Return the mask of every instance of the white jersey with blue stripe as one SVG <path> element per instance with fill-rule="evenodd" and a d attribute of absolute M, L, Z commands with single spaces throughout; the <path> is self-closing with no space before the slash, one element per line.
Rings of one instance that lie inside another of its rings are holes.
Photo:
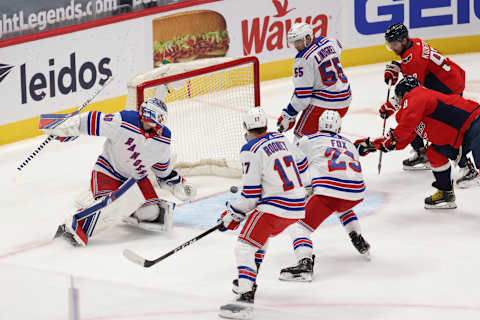
<path fill-rule="evenodd" d="M 80 133 L 95 136 L 103 136 L 107 138 L 104 144 L 103 150 L 95 165 L 94 170 L 101 172 L 118 180 L 124 181 L 130 178 L 134 178 L 138 180 L 144 177 L 148 174 L 148 170 L 152 170 L 156 176 L 163 178 L 169 175 L 173 169 L 170 163 L 170 146 L 171 134 L 169 129 L 164 126 L 160 134 L 147 134 L 141 128 L 138 111 L 124 111 L 112 114 L 106 114 L 96 111 L 89 112 L 81 115 L 80 126 Z"/>
<path fill-rule="evenodd" d="M 340 135 L 327 132 L 318 132 L 318 133 L 306 135 L 299 140 L 298 146 L 303 153 L 307 156 L 309 163 L 309 171 L 313 193 L 347 200 L 359 200 L 364 198 L 365 186 L 358 151 L 350 140 Z"/>
<path fill-rule="evenodd" d="M 251 140 L 241 148 L 240 158 L 243 167 L 242 184 L 242 191 L 239 199 L 232 205 L 232 209 L 239 212 L 247 213 L 254 209 L 281 217 L 292 219 L 300 219 L 304 217 L 305 203 L 305 193 L 302 181 L 302 177 L 308 168 L 308 161 L 304 155 L 280 133 L 267 133 L 261 137 Z"/>
<path fill-rule="evenodd" d="M 352 96 L 348 79 L 343 71 L 340 61 L 340 56 L 342 49 L 340 42 L 338 40 L 325 37 L 319 37 L 312 44 L 302 51 L 298 53 L 294 60 L 293 69 L 293 81 L 295 90 L 290 103 L 293 108 L 298 112 L 305 110 L 310 105 L 318 106 L 329 109 L 341 109 L 347 107 L 351 104 Z"/>

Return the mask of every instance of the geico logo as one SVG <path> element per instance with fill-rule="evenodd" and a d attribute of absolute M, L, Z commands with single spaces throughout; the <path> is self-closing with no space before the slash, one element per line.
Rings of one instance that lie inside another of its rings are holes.
<path fill-rule="evenodd" d="M 405 23 L 408 14 L 408 28 L 419 28 L 458 24 L 469 24 L 472 16 L 479 19 L 480 19 L 480 0 L 462 0 L 453 1 L 447 0 L 385 0 L 380 2 L 376 0 L 354 0 L 355 22 L 355 28 L 361 34 L 367 35 L 384 33 L 388 26 L 395 23 Z M 474 14 L 471 15 L 470 10 L 472 1 Z"/>
<path fill-rule="evenodd" d="M 57 93 L 57 89 L 61 94 L 66 95 L 77 91 L 77 84 L 83 89 L 89 89 L 93 87 L 99 77 L 99 84 L 103 85 L 112 74 L 111 70 L 108 66 L 111 60 L 107 57 L 102 58 L 97 64 L 87 61 L 81 64 L 77 64 L 75 52 L 70 55 L 70 64 L 61 68 L 58 73 L 56 71 L 54 58 L 50 58 L 48 61 L 49 66 L 53 68 L 48 72 L 48 80 L 46 75 L 40 72 L 28 78 L 28 72 L 26 64 L 21 64 L 20 69 L 21 95 L 21 103 L 24 104 L 28 102 L 28 96 L 35 101 L 40 101 L 44 99 L 48 93 L 50 97 L 55 97 Z"/>

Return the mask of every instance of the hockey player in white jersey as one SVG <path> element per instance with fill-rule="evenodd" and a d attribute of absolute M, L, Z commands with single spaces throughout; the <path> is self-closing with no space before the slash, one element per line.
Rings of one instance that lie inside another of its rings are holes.
<path fill-rule="evenodd" d="M 288 33 L 288 42 L 294 45 L 298 52 L 295 58 L 293 66 L 293 74 L 294 92 L 290 102 L 287 107 L 283 109 L 277 123 L 280 132 L 288 131 L 295 125 L 297 113 L 302 112 L 294 131 L 295 136 L 299 138 L 306 134 L 316 133 L 318 129 L 318 119 L 325 110 L 336 110 L 343 118 L 347 112 L 352 99 L 349 82 L 340 62 L 342 47 L 338 40 L 326 37 L 314 38 L 312 27 L 305 23 L 295 23 Z"/>
<path fill-rule="evenodd" d="M 281 270 L 280 280 L 295 281 L 312 281 L 314 259 L 311 235 L 325 219 L 335 212 L 348 234 L 355 248 L 362 254 L 368 254 L 370 246 L 362 236 L 358 219 L 352 208 L 363 201 L 365 188 L 359 156 L 354 144 L 339 134 L 341 126 L 341 117 L 337 111 L 326 110 L 319 119 L 319 133 L 305 135 L 298 143 L 299 148 L 307 157 L 309 164 L 308 173 L 311 179 L 312 196 L 308 200 L 305 210 L 305 218 L 300 220 L 291 229 L 294 251 L 299 264 Z"/>
<path fill-rule="evenodd" d="M 290 225 L 304 217 L 305 191 L 302 183 L 301 176 L 307 169 L 308 163 L 305 157 L 300 158 L 296 147 L 287 140 L 281 133 L 267 132 L 267 117 L 261 108 L 254 108 L 245 115 L 244 126 L 247 131 L 246 137 L 249 141 L 241 148 L 240 157 L 243 168 L 241 196 L 235 203 L 229 204 L 219 220 L 223 222 L 223 231 L 237 229 L 242 220 L 247 219 L 239 236 L 235 251 L 238 274 L 238 278 L 234 280 L 234 292 L 239 295 L 234 302 L 224 305 L 220 309 L 220 316 L 232 319 L 248 319 L 252 316 L 257 274 L 265 252 L 265 246 L 269 238 L 280 233 Z"/>
<path fill-rule="evenodd" d="M 102 230 L 108 228 L 115 222 L 122 221 L 146 229 L 156 231 L 171 229 L 174 204 L 160 199 L 146 174 L 152 169 L 160 186 L 170 189 L 178 199 L 187 200 L 194 197 L 196 190 L 194 186 L 186 182 L 172 167 L 170 156 L 170 145 L 171 133 L 164 123 L 167 116 L 167 106 L 160 100 L 152 97 L 141 105 L 139 112 L 125 110 L 118 113 L 110 114 L 94 111 L 82 114 L 77 114 L 62 120 L 58 125 L 54 115 L 45 115 L 41 117 L 40 128 L 47 134 L 63 138 L 82 135 L 102 136 L 107 138 L 104 144 L 103 151 L 96 160 L 91 177 L 91 196 L 74 215 L 67 217 L 65 224 L 59 226 L 56 237 L 61 236 L 71 241 L 74 245 L 86 246 L 90 238 Z"/>

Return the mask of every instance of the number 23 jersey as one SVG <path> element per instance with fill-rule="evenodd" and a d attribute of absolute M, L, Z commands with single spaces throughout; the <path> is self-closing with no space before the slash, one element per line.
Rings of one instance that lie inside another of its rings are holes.
<path fill-rule="evenodd" d="M 298 146 L 302 153 L 306 154 L 309 164 L 309 171 L 313 193 L 319 195 L 323 195 L 348 200 L 358 200 L 363 199 L 366 187 L 364 181 L 358 152 L 352 142 L 343 136 L 326 132 L 318 132 L 318 133 L 307 135 L 298 141 Z"/>

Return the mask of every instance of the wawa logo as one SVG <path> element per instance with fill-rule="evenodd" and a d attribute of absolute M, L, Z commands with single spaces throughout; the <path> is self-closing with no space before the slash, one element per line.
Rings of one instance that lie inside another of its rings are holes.
<path fill-rule="evenodd" d="M 283 5 L 280 0 L 271 0 L 276 10 L 276 14 L 266 16 L 262 18 L 256 16 L 250 20 L 246 19 L 241 21 L 243 45 L 243 54 L 246 56 L 251 54 L 253 49 L 256 54 L 263 52 L 265 46 L 267 51 L 280 50 L 286 46 L 289 47 L 287 39 L 288 32 L 294 23 L 304 22 L 312 25 L 315 37 L 322 36 L 327 36 L 328 18 L 325 14 L 292 17 L 293 13 L 287 18 L 288 13 L 294 12 L 295 8 L 288 9 L 288 0 L 283 0 Z"/>

